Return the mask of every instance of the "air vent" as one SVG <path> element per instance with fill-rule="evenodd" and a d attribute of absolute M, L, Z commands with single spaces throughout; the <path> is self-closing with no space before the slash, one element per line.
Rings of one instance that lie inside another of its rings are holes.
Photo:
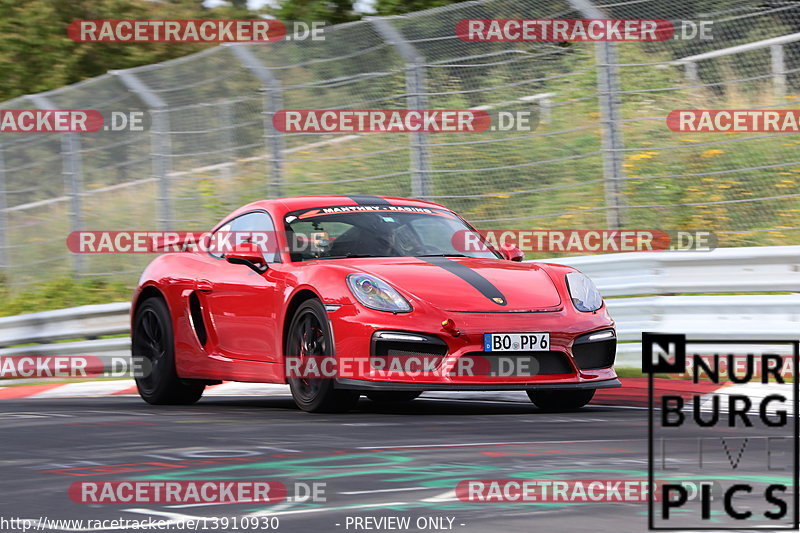
<path fill-rule="evenodd" d="M 611 367 L 614 364 L 616 352 L 616 338 L 614 330 L 604 330 L 599 332 L 595 332 L 581 336 L 574 341 L 572 350 L 574 358 L 578 367 L 582 370 L 594 370 Z"/>
<path fill-rule="evenodd" d="M 203 317 L 202 307 L 198 296 L 196 292 L 191 292 L 189 299 L 189 306 L 192 325 L 198 340 L 202 346 L 205 346 L 207 342 L 207 332 Z"/>

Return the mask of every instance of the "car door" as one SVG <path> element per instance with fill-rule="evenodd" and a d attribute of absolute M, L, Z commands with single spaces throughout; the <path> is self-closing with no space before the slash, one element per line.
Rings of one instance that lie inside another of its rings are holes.
<path fill-rule="evenodd" d="M 217 261 L 208 279 L 197 279 L 197 290 L 203 293 L 211 322 L 216 351 L 220 355 L 237 359 L 271 362 L 280 362 L 276 339 L 277 328 L 276 277 L 270 268 L 261 275 L 245 265 L 228 263 L 223 254 L 211 254 Z M 274 224 L 269 214 L 264 211 L 254 211 L 239 216 L 220 227 L 217 232 L 263 232 L 274 235 Z M 280 259 L 278 252 L 263 252 L 267 264 L 274 263 Z"/>

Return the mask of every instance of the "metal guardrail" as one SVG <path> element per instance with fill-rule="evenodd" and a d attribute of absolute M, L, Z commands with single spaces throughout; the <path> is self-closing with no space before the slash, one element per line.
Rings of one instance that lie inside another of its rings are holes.
<path fill-rule="evenodd" d="M 744 339 L 761 340 L 795 338 L 800 337 L 800 246 L 719 249 L 711 252 L 651 252 L 563 258 L 548 261 L 574 266 L 593 278 L 606 300 L 610 312 L 617 322 L 618 336 L 621 341 L 618 360 L 618 366 L 638 366 L 640 359 L 639 341 L 643 331 L 682 332 L 689 336 L 707 339 Z M 90 355 L 102 357 L 127 356 L 131 350 L 129 337 L 101 339 L 97 337 L 128 334 L 130 304 L 126 302 L 80 307 L 0 318 L 0 356 L 17 355 Z M 731 295 L 713 293 L 752 293 Z"/>
<path fill-rule="evenodd" d="M 677 60 L 672 63 L 684 66 L 687 79 L 691 85 L 701 85 L 697 70 L 697 62 L 722 57 L 768 48 L 770 49 L 770 63 L 774 89 L 776 97 L 781 98 L 785 97 L 787 89 L 786 71 L 784 46 L 800 41 L 800 32 L 729 47 L 686 57 Z"/>
<path fill-rule="evenodd" d="M 130 354 L 130 341 L 128 337 L 123 337 L 100 339 L 101 336 L 128 335 L 130 327 L 129 318 L 130 302 L 115 303 L 83 306 L 0 318 L 0 356 L 19 355 L 81 355 L 114 356 Z"/>
<path fill-rule="evenodd" d="M 605 297 L 652 295 L 671 295 L 691 293 L 768 293 L 800 291 L 800 246 L 724 248 L 708 252 L 653 252 L 587 256 L 547 260 L 551 262 L 570 265 L 589 275 Z"/>

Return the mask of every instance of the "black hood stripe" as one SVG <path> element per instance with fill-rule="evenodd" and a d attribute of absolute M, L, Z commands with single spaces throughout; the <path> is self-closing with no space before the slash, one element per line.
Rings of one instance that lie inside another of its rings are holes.
<path fill-rule="evenodd" d="M 419 257 L 417 258 L 444 269 L 465 281 L 494 303 L 503 306 L 507 305 L 507 301 L 504 295 L 492 283 L 477 272 L 462 264 L 446 257 Z"/>
<path fill-rule="evenodd" d="M 387 205 L 391 203 L 385 199 L 378 196 L 370 195 L 342 195 L 348 198 L 360 205 Z"/>

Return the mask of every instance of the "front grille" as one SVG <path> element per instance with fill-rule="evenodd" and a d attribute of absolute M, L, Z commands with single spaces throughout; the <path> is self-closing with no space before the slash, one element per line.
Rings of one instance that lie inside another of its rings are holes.
<path fill-rule="evenodd" d="M 470 352 L 463 355 L 461 359 L 471 359 L 473 375 L 510 376 L 532 376 L 539 375 L 572 374 L 573 370 L 563 353 L 558 351 L 536 352 L 482 352 Z"/>
<path fill-rule="evenodd" d="M 377 340 L 375 343 L 374 356 L 380 357 L 391 356 L 418 356 L 427 355 L 442 356 L 447 353 L 447 348 L 446 344 L 433 344 L 387 340 Z"/>
<path fill-rule="evenodd" d="M 614 337 L 608 339 L 593 341 L 588 340 L 593 333 L 577 338 L 573 344 L 572 352 L 577 365 L 582 370 L 593 370 L 612 367 L 614 363 L 616 352 L 616 338 Z"/>

